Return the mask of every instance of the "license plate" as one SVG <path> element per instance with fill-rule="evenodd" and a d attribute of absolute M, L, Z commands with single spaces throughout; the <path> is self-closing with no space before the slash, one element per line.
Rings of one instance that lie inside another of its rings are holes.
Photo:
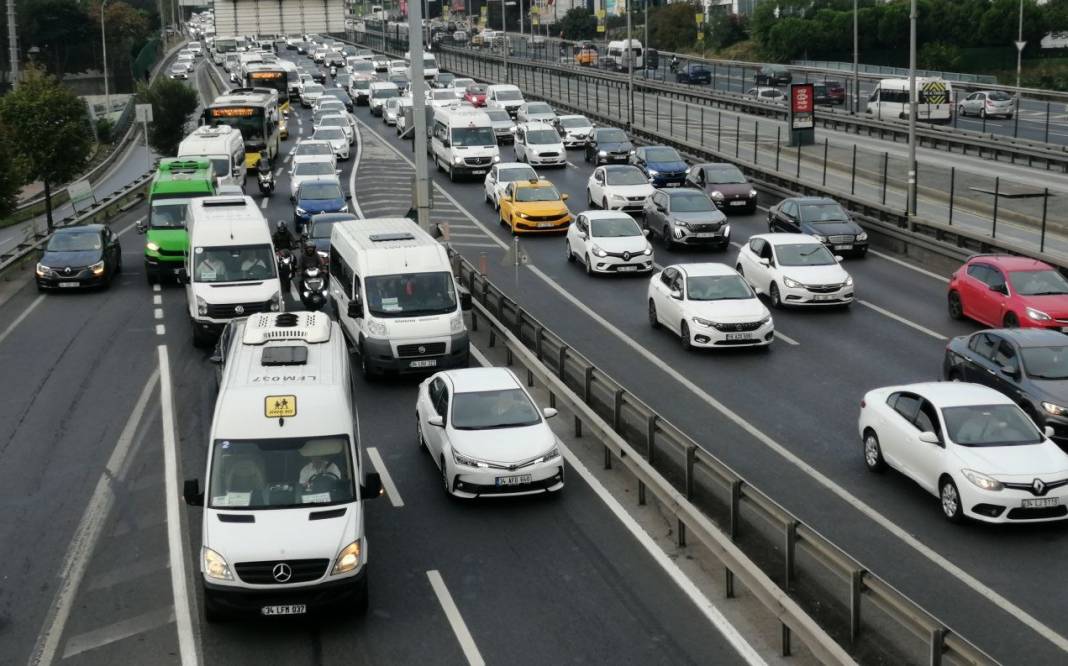
<path fill-rule="evenodd" d="M 700 232 L 695 234 L 695 236 L 703 238 L 709 238 L 716 237 L 718 234 L 714 232 Z"/>
<path fill-rule="evenodd" d="M 486 170 L 472 170 L 471 174 L 476 175 L 482 175 L 486 173 Z"/>
<path fill-rule="evenodd" d="M 65 288 L 75 288 L 79 286 L 79 282 L 60 282 L 58 287 Z"/>
<path fill-rule="evenodd" d="M 537 226 L 540 228 L 550 228 L 556 225 L 552 222 L 539 222 Z"/>
<path fill-rule="evenodd" d="M 429 367 L 436 367 L 437 363 L 437 359 L 428 359 L 426 360 L 415 360 L 410 362 L 410 367 L 414 368 Z"/>
<path fill-rule="evenodd" d="M 623 272 L 632 272 L 638 270 L 638 266 L 618 266 L 616 271 Z"/>
<path fill-rule="evenodd" d="M 674 182 L 673 182 L 666 183 L 666 186 L 669 187 L 679 187 L 680 185 L 680 183 Z"/>
<path fill-rule="evenodd" d="M 501 477 L 496 477 L 496 486 L 510 486 L 526 484 L 531 482 L 532 476 L 528 474 L 526 475 L 521 475 Z"/>
<path fill-rule="evenodd" d="M 730 207 L 731 206 L 742 206 L 746 205 L 747 202 L 743 200 L 736 200 L 729 202 Z"/>
<path fill-rule="evenodd" d="M 748 340 L 752 339 L 752 334 L 748 333 L 726 333 L 726 340 L 732 341 L 735 340 Z"/>
<path fill-rule="evenodd" d="M 1048 508 L 1058 506 L 1060 502 L 1059 498 L 1043 498 L 1039 499 L 1022 499 L 1022 508 Z"/>
<path fill-rule="evenodd" d="M 819 294 L 811 296 L 813 301 L 829 301 L 838 299 L 836 295 L 826 294 Z"/>
<path fill-rule="evenodd" d="M 306 604 L 294 604 L 292 605 L 281 605 L 265 606 L 261 608 L 261 614 L 265 616 L 286 615 L 300 615 L 306 613 Z"/>
<path fill-rule="evenodd" d="M 842 250 L 846 251 L 854 249 L 852 245 L 845 244 L 847 245 L 834 245 L 833 248 L 835 250 Z"/>

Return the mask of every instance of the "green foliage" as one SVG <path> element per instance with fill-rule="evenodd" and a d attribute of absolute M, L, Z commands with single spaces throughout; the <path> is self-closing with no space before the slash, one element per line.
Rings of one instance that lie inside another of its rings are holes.
<path fill-rule="evenodd" d="M 595 15 L 584 7 L 576 7 L 569 10 L 560 20 L 560 30 L 563 38 L 570 40 L 593 39 L 596 35 L 597 20 Z"/>
<path fill-rule="evenodd" d="M 717 13 L 712 16 L 707 28 L 708 36 L 706 37 L 709 47 L 717 51 L 731 46 L 746 39 L 747 33 L 747 18 L 733 14 Z"/>
<path fill-rule="evenodd" d="M 650 39 L 657 49 L 664 51 L 676 51 L 685 47 L 693 47 L 696 41 L 697 33 L 695 6 L 684 3 L 674 3 L 650 10 L 649 23 Z"/>
<path fill-rule="evenodd" d="M 164 156 L 172 156 L 177 154 L 179 144 L 186 134 L 187 127 L 198 105 L 197 95 L 193 88 L 181 81 L 162 76 L 157 78 L 151 86 L 140 85 L 138 93 L 139 101 L 152 104 L 153 110 L 153 120 L 149 127 L 149 143 L 156 152 Z"/>
<path fill-rule="evenodd" d="M 109 118 L 101 117 L 96 120 L 96 130 L 98 143 L 102 144 L 111 142 L 113 138 L 112 135 L 114 128 L 114 123 Z"/>
<path fill-rule="evenodd" d="M 0 218 L 6 217 L 12 213 L 16 207 L 21 187 L 25 182 L 21 160 L 9 150 L 0 151 Z M 11 146 L 11 130 L 5 125 L 0 123 L 0 145 Z"/>
<path fill-rule="evenodd" d="M 958 71 L 963 58 L 959 47 L 941 42 L 931 42 L 924 45 L 918 49 L 917 58 L 919 68 L 940 71 Z"/>
<path fill-rule="evenodd" d="M 97 41 L 96 34 L 92 29 L 88 13 L 83 5 L 76 0 L 35 0 L 24 4 L 20 3 L 21 42 L 36 45 L 43 51 L 39 62 L 46 63 L 52 72 L 65 72 L 69 63 L 80 66 L 86 64 L 76 61 L 90 51 L 93 42 Z"/>

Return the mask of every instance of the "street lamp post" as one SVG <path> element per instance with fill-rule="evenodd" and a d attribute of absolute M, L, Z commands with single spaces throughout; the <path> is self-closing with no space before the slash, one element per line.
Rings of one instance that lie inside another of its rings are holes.
<path fill-rule="evenodd" d="M 510 50 L 508 40 L 506 20 L 506 14 L 507 0 L 501 0 L 502 18 L 502 47 L 505 71 L 505 83 L 510 83 L 509 56 L 509 52 Z"/>
<path fill-rule="evenodd" d="M 906 209 L 909 215 L 916 215 L 916 193 L 917 183 L 916 160 L 916 117 L 918 109 L 916 83 L 917 47 L 917 0 L 911 0 L 910 7 L 909 88 L 908 145 L 908 173 Z"/>
<path fill-rule="evenodd" d="M 1022 27 L 1023 29 L 1023 0 L 1020 0 L 1019 6 L 1018 29 L 1018 40 L 1016 41 L 1017 53 L 1016 82 L 1017 93 L 1016 98 L 1017 113 L 1019 112 L 1020 100 L 1021 77 L 1022 61 L 1022 52 L 1027 43 L 1023 39 Z"/>
<path fill-rule="evenodd" d="M 859 113 L 859 99 L 860 95 L 859 84 L 859 61 L 858 0 L 854 0 L 853 5 L 853 40 L 854 44 L 853 53 L 853 113 Z"/>
<path fill-rule="evenodd" d="M 624 0 L 625 4 L 627 38 L 626 47 L 628 76 L 628 102 L 627 129 L 629 130 L 633 123 L 633 92 L 635 60 L 633 43 L 632 38 L 632 26 L 630 0 Z"/>
<path fill-rule="evenodd" d="M 106 37 L 105 26 L 105 11 L 108 0 L 102 0 L 100 9 L 101 17 L 102 60 L 103 62 L 103 71 L 105 91 L 105 117 L 109 117 L 111 112 L 109 83 L 107 59 Z"/>

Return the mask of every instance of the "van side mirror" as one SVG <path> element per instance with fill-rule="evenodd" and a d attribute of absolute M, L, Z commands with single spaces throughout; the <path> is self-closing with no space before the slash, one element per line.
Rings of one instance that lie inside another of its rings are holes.
<path fill-rule="evenodd" d="M 362 303 L 359 297 L 355 296 L 348 304 L 346 313 L 348 317 L 353 319 L 362 318 L 363 314 L 362 307 Z"/>
<path fill-rule="evenodd" d="M 231 172 L 232 177 L 237 178 L 240 176 L 240 167 L 234 167 Z"/>
<path fill-rule="evenodd" d="M 204 506 L 204 495 L 199 488 L 199 483 L 197 479 L 188 479 L 184 480 L 183 495 L 185 502 L 190 506 Z"/>
<path fill-rule="evenodd" d="M 461 287 L 459 291 L 461 311 L 470 311 L 472 308 L 472 297 L 471 293 L 468 289 Z"/>
<path fill-rule="evenodd" d="M 364 499 L 373 499 L 379 497 L 383 494 L 383 488 L 379 474 L 374 472 L 370 472 L 365 475 L 364 482 L 361 487 L 361 497 Z"/>
<path fill-rule="evenodd" d="M 569 194 L 565 193 L 562 194 L 562 199 L 563 201 L 567 201 L 569 198 Z"/>
<path fill-rule="evenodd" d="M 188 272 L 186 268 L 182 267 L 177 269 L 176 273 L 176 277 L 179 284 L 188 285 L 190 282 L 190 277 Z"/>

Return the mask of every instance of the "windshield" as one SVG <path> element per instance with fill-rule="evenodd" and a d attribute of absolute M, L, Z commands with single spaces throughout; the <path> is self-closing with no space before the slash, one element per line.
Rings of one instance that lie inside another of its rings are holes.
<path fill-rule="evenodd" d="M 537 179 L 538 177 L 535 171 L 532 167 L 511 167 L 513 168 L 500 169 L 498 173 L 498 182 L 510 182 L 524 180 Z"/>
<path fill-rule="evenodd" d="M 354 72 L 360 72 L 373 71 L 374 67 L 370 61 L 362 60 L 353 62 L 350 66 Z"/>
<path fill-rule="evenodd" d="M 518 188 L 515 194 L 516 201 L 523 202 L 537 202 L 560 201 L 560 196 L 555 187 L 551 186 L 544 186 L 542 187 L 528 187 Z"/>
<path fill-rule="evenodd" d="M 542 103 L 531 103 L 527 105 L 527 114 L 554 114 L 554 112 L 548 104 Z"/>
<path fill-rule="evenodd" d="M 622 130 L 616 129 L 603 129 L 596 132 L 596 141 L 603 143 L 625 143 L 629 141 L 626 135 Z"/>
<path fill-rule="evenodd" d="M 560 124 L 562 127 L 570 129 L 575 128 L 584 128 L 591 127 L 592 123 L 585 117 L 565 117 L 560 119 Z"/>
<path fill-rule="evenodd" d="M 262 141 L 264 137 L 265 112 L 263 108 L 247 107 L 224 107 L 215 109 L 209 109 L 208 113 L 212 126 L 228 125 L 238 129 L 246 143 L 258 140 Z"/>
<path fill-rule="evenodd" d="M 194 282 L 215 283 L 261 281 L 276 277 L 273 248 L 269 245 L 249 245 L 245 246 L 201 247 L 194 248 Z"/>
<path fill-rule="evenodd" d="M 824 245 L 816 243 L 802 244 L 780 245 L 775 246 L 775 252 L 781 266 L 805 266 L 828 265 L 836 263 L 835 258 Z"/>
<path fill-rule="evenodd" d="M 746 182 L 744 175 L 735 167 L 731 165 L 722 166 L 706 167 L 705 172 L 706 181 L 711 184 L 741 184 Z"/>
<path fill-rule="evenodd" d="M 313 138 L 317 140 L 340 140 L 344 138 L 344 132 L 340 129 L 327 127 L 315 131 Z"/>
<path fill-rule="evenodd" d="M 649 182 L 647 177 L 636 167 L 606 170 L 606 185 L 628 186 L 645 185 Z"/>
<path fill-rule="evenodd" d="M 458 147 L 473 146 L 493 146 L 497 144 L 492 129 L 487 127 L 480 127 L 478 128 L 454 128 L 452 131 L 452 141 L 453 145 Z"/>
<path fill-rule="evenodd" d="M 497 100 L 506 101 L 522 101 L 523 99 L 521 92 L 517 90 L 498 90 L 495 96 Z"/>
<path fill-rule="evenodd" d="M 433 56 L 425 56 L 423 59 L 424 68 L 437 68 L 436 61 Z"/>
<path fill-rule="evenodd" d="M 54 234 L 47 246 L 47 252 L 76 252 L 100 250 L 102 246 L 100 234 L 94 230 L 84 230 L 82 231 L 72 231 Z"/>
<path fill-rule="evenodd" d="M 642 236 L 641 230 L 633 219 L 629 217 L 619 217 L 621 218 L 601 219 L 596 219 L 591 221 L 591 228 L 592 236 L 602 238 L 627 237 Z"/>
<path fill-rule="evenodd" d="M 539 423 L 541 419 L 540 413 L 521 389 L 506 389 L 502 390 L 455 393 L 452 411 L 452 427 L 461 430 L 476 430 L 531 426 Z"/>
<path fill-rule="evenodd" d="M 698 194 L 680 194 L 671 197 L 671 212 L 675 213 L 682 212 L 707 212 L 717 209 L 710 199 L 706 196 Z"/>
<path fill-rule="evenodd" d="M 1068 346 L 1048 346 L 1042 347 L 1021 348 L 1021 352 L 1024 370 L 1031 378 L 1050 380 L 1061 380 L 1068 379 Z"/>
<path fill-rule="evenodd" d="M 313 220 L 311 226 L 309 237 L 316 239 L 330 239 L 332 227 L 339 222 L 344 221 L 339 219 L 331 219 L 329 220 Z"/>
<path fill-rule="evenodd" d="M 1043 441 L 1043 437 L 1033 422 L 1014 404 L 950 407 L 942 409 L 949 438 L 957 444 L 968 447 L 1005 446 L 1036 444 Z"/>
<path fill-rule="evenodd" d="M 694 301 L 735 300 L 755 298 L 752 291 L 744 279 L 736 275 L 727 275 L 723 276 L 698 276 L 688 277 L 686 281 L 687 293 L 687 299 Z"/>
<path fill-rule="evenodd" d="M 442 84 L 448 86 L 454 84 L 456 80 L 454 76 L 450 73 L 440 73 L 435 77 L 435 80 L 438 84 Z"/>
<path fill-rule="evenodd" d="M 457 303 L 452 274 L 448 272 L 430 272 L 369 277 L 365 281 L 365 290 L 367 297 L 367 304 L 370 314 L 380 317 L 399 317 L 446 314 L 456 311 Z"/>
<path fill-rule="evenodd" d="M 476 95 L 486 95 L 486 85 L 468 85 L 465 90 L 467 94 Z"/>
<path fill-rule="evenodd" d="M 533 145 L 560 144 L 560 137 L 558 133 L 552 130 L 544 129 L 536 129 L 527 131 L 527 143 Z"/>
<path fill-rule="evenodd" d="M 300 156 L 317 155 L 323 155 L 332 156 L 333 154 L 332 148 L 327 143 L 311 143 L 305 142 L 298 145 L 294 154 L 294 157 Z"/>
<path fill-rule="evenodd" d="M 310 161 L 306 162 L 300 162 L 294 167 L 294 176 L 308 176 L 331 175 L 335 175 L 335 170 L 333 166 L 330 162 L 320 161 Z"/>
<path fill-rule="evenodd" d="M 325 90 L 324 86 L 317 84 L 305 84 L 304 89 L 305 93 L 320 94 Z"/>
<path fill-rule="evenodd" d="M 489 117 L 491 121 L 498 122 L 506 121 L 507 122 L 511 122 L 509 114 L 503 110 L 499 110 L 492 109 L 484 111 Z"/>
<path fill-rule="evenodd" d="M 332 115 L 325 115 L 319 119 L 319 125 L 325 127 L 344 127 L 348 125 L 348 123 L 346 119 L 340 116 Z"/>
<path fill-rule="evenodd" d="M 334 183 L 326 183 L 308 182 L 302 184 L 299 189 L 298 198 L 302 200 L 334 200 L 342 198 L 339 186 Z"/>
<path fill-rule="evenodd" d="M 352 82 L 352 87 L 363 90 L 364 89 L 369 89 L 371 81 L 367 79 L 357 79 Z"/>
<path fill-rule="evenodd" d="M 229 157 L 212 156 L 207 159 L 210 159 L 212 168 L 213 175 L 218 178 L 223 178 L 229 176 L 231 171 Z"/>
<path fill-rule="evenodd" d="M 149 227 L 155 229 L 185 229 L 189 198 L 177 198 L 152 201 L 149 216 Z"/>
<path fill-rule="evenodd" d="M 682 161 L 678 154 L 673 148 L 665 147 L 648 148 L 645 153 L 645 160 L 652 162 L 680 162 Z"/>
<path fill-rule="evenodd" d="M 209 508 L 236 509 L 275 509 L 351 502 L 356 498 L 350 441 L 346 434 L 325 437 L 303 438 L 276 438 L 257 440 L 216 440 L 213 445 L 209 499 Z"/>
<path fill-rule="evenodd" d="M 381 99 L 386 99 L 396 97 L 399 95 L 399 90 L 393 86 L 389 88 L 383 88 L 371 91 L 375 97 Z"/>
<path fill-rule="evenodd" d="M 1058 295 L 1068 294 L 1068 281 L 1057 271 L 1049 269 L 1034 271 L 1018 271 L 1009 273 L 1009 280 L 1012 286 L 1022 296 Z"/>
<path fill-rule="evenodd" d="M 825 203 L 821 204 L 802 204 L 800 208 L 801 218 L 803 222 L 809 222 L 848 221 L 849 219 L 839 205 L 835 203 Z"/>
<path fill-rule="evenodd" d="M 455 94 L 450 90 L 437 89 L 430 92 L 433 100 L 446 101 L 450 101 L 455 99 Z"/>

